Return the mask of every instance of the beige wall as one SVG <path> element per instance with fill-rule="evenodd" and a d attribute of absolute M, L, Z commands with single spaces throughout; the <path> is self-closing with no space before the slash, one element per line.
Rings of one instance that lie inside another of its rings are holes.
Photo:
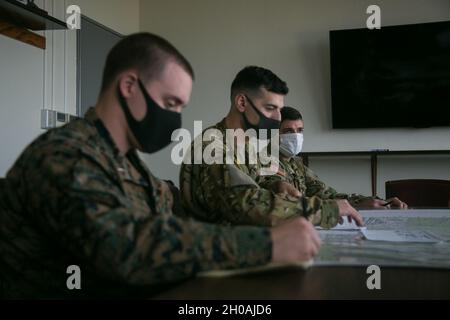
<path fill-rule="evenodd" d="M 122 34 L 128 34 L 136 32 L 140 30 L 139 16 L 140 0 L 74 0 L 67 3 L 79 5 L 82 13 L 102 24 Z"/>
<path fill-rule="evenodd" d="M 356 150 L 368 150 L 376 148 L 388 148 L 392 150 L 417 149 L 449 149 L 450 128 L 367 130 L 331 130 L 328 30 L 333 29 L 363 27 L 366 19 L 365 9 L 373 1 L 355 0 L 276 1 L 256 0 L 127 0 L 94 0 L 56 1 L 46 0 L 46 9 L 62 20 L 65 4 L 78 4 L 84 14 L 117 31 L 125 34 L 143 30 L 157 33 L 169 38 L 191 61 L 197 74 L 192 100 L 183 118 L 184 127 L 192 130 L 194 120 L 203 120 L 205 126 L 215 123 L 225 115 L 229 107 L 229 86 L 237 71 L 246 65 L 255 64 L 270 68 L 288 81 L 291 91 L 286 102 L 291 105 L 299 106 L 306 120 L 305 151 Z M 63 76 L 62 32 L 58 31 L 53 34 L 55 45 L 52 73 L 51 32 L 47 32 L 48 48 L 46 52 L 0 35 L 0 148 L 0 176 L 3 176 L 24 147 L 40 133 L 40 111 L 43 107 L 74 112 L 75 59 L 69 52 L 74 49 L 73 34 L 67 34 L 67 95 L 60 94 Z M 325 159 L 311 159 L 311 167 L 327 182 L 343 192 L 370 193 L 370 162 L 363 158 Z M 450 157 L 397 157 L 380 159 L 378 194 L 384 195 L 384 181 L 389 179 L 412 178 L 437 178 L 450 179 Z M 382 8 L 382 23 L 386 25 L 444 20 L 450 20 L 450 0 L 390 0 L 377 2 Z M 170 147 L 159 154 L 145 157 L 149 166 L 156 175 L 178 181 L 178 168 L 170 163 Z M 44 58 L 47 72 L 45 91 L 43 78 Z M 54 73 L 54 80 L 47 76 Z M 40 6 L 44 0 L 37 0 Z"/>
<path fill-rule="evenodd" d="M 141 29 L 165 36 L 179 48 L 193 64 L 197 77 L 191 102 L 183 117 L 184 127 L 192 129 L 194 120 L 204 120 L 205 126 L 215 123 L 225 115 L 229 107 L 229 87 L 234 76 L 243 67 L 250 64 L 260 65 L 271 69 L 288 82 L 291 92 L 287 98 L 287 104 L 300 107 L 306 122 L 304 151 L 368 150 L 375 149 L 403 150 L 408 149 L 450 149 L 450 128 L 414 129 L 350 130 L 331 130 L 329 58 L 328 31 L 333 29 L 365 27 L 367 5 L 377 3 L 382 9 L 382 25 L 389 25 L 450 20 L 450 0 L 391 0 L 387 1 L 343 0 L 283 0 L 279 1 L 257 0 L 142 0 L 140 6 Z M 370 193 L 370 163 L 368 159 L 312 159 L 311 166 L 325 181 L 334 186 L 340 191 Z M 384 180 L 402 178 L 437 178 L 450 179 L 450 157 L 381 158 L 380 163 L 378 193 L 384 196 Z M 149 166 L 157 175 L 178 181 L 178 168 L 170 163 L 170 148 L 163 152 L 147 158 Z"/>
<path fill-rule="evenodd" d="M 46 31 L 47 47 L 45 51 L 0 35 L 0 177 L 4 176 L 24 147 L 43 131 L 40 127 L 40 110 L 44 108 L 57 110 L 75 114 L 76 110 L 76 31 Z M 54 16 L 65 21 L 65 7 L 70 4 L 78 4 L 83 14 L 121 33 L 126 34 L 139 31 L 139 0 L 63 0 L 37 0 L 36 3 Z M 64 79 L 66 79 L 66 89 L 64 89 Z"/>

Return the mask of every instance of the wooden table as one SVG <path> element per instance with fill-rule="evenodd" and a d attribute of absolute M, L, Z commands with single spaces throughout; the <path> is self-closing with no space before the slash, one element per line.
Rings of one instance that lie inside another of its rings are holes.
<path fill-rule="evenodd" d="M 226 300 L 237 299 L 450 299 L 450 243 L 425 243 L 370 241 L 366 240 L 356 231 L 335 231 L 318 230 L 324 243 L 319 254 L 315 258 L 315 265 L 307 270 L 291 267 L 250 274 L 219 278 L 211 278 L 201 277 L 192 279 L 159 292 L 154 298 L 159 299 L 222 299 Z M 367 227 L 374 230 L 383 229 L 415 230 L 410 219 L 420 218 L 424 230 L 444 236 L 446 228 L 450 228 L 450 209 L 445 210 L 421 210 L 411 211 L 395 210 L 365 211 L 361 213 L 365 220 L 376 218 Z M 372 274 L 367 272 L 367 267 L 373 264 L 380 266 L 381 272 L 381 289 L 368 290 L 367 281 Z M 394 219 L 393 225 L 384 224 L 390 218 Z M 445 233 L 450 236 L 450 229 Z"/>
<path fill-rule="evenodd" d="M 369 276 L 366 272 L 366 267 L 313 267 L 307 271 L 291 268 L 256 274 L 223 278 L 195 278 L 157 295 L 153 298 L 160 299 L 292 299 L 450 299 L 450 270 L 444 269 L 381 267 L 381 290 L 368 290 L 366 283 Z"/>

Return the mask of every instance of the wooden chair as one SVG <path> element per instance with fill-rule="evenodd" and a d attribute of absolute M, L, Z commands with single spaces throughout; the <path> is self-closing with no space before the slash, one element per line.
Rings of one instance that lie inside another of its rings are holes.
<path fill-rule="evenodd" d="M 408 204 L 408 206 L 413 207 L 440 208 L 445 208 L 450 207 L 450 181 L 446 180 L 420 179 L 411 179 L 407 180 L 387 181 L 385 185 L 386 191 L 386 198 L 397 197 Z"/>

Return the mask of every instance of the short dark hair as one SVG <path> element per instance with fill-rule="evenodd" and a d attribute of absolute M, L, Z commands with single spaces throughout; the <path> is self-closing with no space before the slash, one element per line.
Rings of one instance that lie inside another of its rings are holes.
<path fill-rule="evenodd" d="M 232 99 L 239 90 L 247 90 L 254 91 L 258 90 L 262 87 L 271 92 L 279 94 L 286 95 L 289 91 L 287 84 L 271 71 L 267 69 L 261 67 L 253 66 L 247 66 L 238 73 L 232 83 L 231 88 L 231 97 Z"/>
<path fill-rule="evenodd" d="M 281 121 L 288 120 L 303 120 L 303 118 L 300 112 L 296 109 L 292 107 L 288 106 L 284 106 L 281 110 Z"/>
<path fill-rule="evenodd" d="M 194 79 L 194 73 L 192 67 L 186 58 L 170 43 L 166 39 L 151 33 L 144 32 L 132 34 L 119 41 L 110 51 L 107 57 L 103 72 L 103 77 L 101 89 L 102 94 L 113 82 L 118 74 L 130 68 L 135 68 L 142 72 L 143 80 L 146 81 L 159 74 L 164 68 L 167 62 L 171 59 L 178 64 Z"/>

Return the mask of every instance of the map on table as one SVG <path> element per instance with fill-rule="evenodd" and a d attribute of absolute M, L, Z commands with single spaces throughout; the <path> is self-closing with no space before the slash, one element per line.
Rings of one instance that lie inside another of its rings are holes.
<path fill-rule="evenodd" d="M 429 210 L 361 210 L 360 213 L 363 217 L 365 224 L 364 229 L 344 221 L 344 225 L 328 230 L 320 229 L 318 231 L 323 241 L 323 245 L 315 260 L 315 265 L 346 265 L 365 266 L 373 264 L 381 266 L 402 266 L 421 267 L 450 268 L 450 210 Z"/>

